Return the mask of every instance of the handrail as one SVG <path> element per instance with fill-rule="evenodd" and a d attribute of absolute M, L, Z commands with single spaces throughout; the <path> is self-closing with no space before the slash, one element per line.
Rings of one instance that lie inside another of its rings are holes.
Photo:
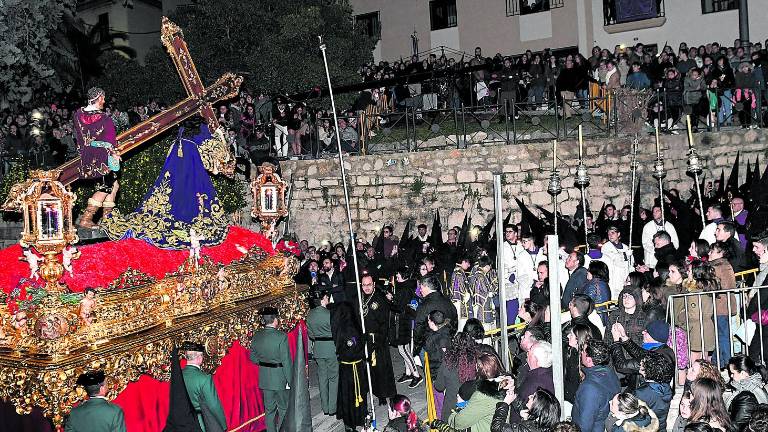
<path fill-rule="evenodd" d="M 738 278 L 740 277 L 743 281 L 746 277 L 747 276 L 751 274 L 755 274 L 759 272 L 759 267 L 739 272 L 734 274 L 735 277 Z"/>
<path fill-rule="evenodd" d="M 508 325 L 507 328 L 509 330 L 520 330 L 526 327 L 528 323 L 522 322 L 516 324 Z M 598 304 L 593 307 L 596 309 L 602 307 L 606 307 L 616 305 L 619 303 L 615 300 L 609 300 L 609 301 Z M 495 328 L 486 331 L 484 336 L 492 336 L 501 332 L 501 328 Z M 567 310 L 562 310 L 561 313 L 567 312 Z"/>

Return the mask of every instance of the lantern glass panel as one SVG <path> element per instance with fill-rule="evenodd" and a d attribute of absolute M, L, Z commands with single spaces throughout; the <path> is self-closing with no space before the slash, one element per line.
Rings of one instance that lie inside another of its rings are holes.
<path fill-rule="evenodd" d="M 63 230 L 63 219 L 62 204 L 60 200 L 55 199 L 43 200 L 38 201 L 37 216 L 39 232 L 38 241 L 52 241 L 64 239 Z"/>

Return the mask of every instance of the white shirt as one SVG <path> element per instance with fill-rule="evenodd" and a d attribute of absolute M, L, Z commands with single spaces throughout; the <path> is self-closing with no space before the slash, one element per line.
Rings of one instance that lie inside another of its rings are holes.
<path fill-rule="evenodd" d="M 650 220 L 644 227 L 642 233 L 642 243 L 644 251 L 644 262 L 647 267 L 652 268 L 656 266 L 657 262 L 655 255 L 655 247 L 653 241 L 653 236 L 658 232 L 665 231 L 670 235 L 672 243 L 676 249 L 679 248 L 679 238 L 673 225 L 669 222 L 665 221 L 663 226 L 656 223 L 656 220 Z"/>
<path fill-rule="evenodd" d="M 532 261 L 527 251 L 519 244 L 511 244 L 506 241 L 503 244 L 503 261 L 505 276 L 505 294 L 507 300 L 518 299 L 522 299 L 521 295 L 521 291 L 530 291 L 530 286 L 533 280 L 532 278 L 528 279 L 528 285 L 524 287 L 522 279 L 530 273 L 525 268 L 530 264 L 523 260 Z M 515 275 L 514 283 L 510 283 L 508 277 L 513 274 Z"/>
<path fill-rule="evenodd" d="M 702 239 L 706 241 L 711 245 L 716 242 L 715 231 L 716 231 L 717 223 L 711 222 L 705 226 L 700 235 L 699 239 Z"/>
<path fill-rule="evenodd" d="M 625 244 L 620 243 L 620 249 L 610 241 L 602 245 L 601 251 L 603 255 L 603 261 L 608 265 L 609 273 L 609 285 L 612 299 L 616 300 L 624 285 L 626 278 L 633 268 L 633 257 L 631 249 Z"/>

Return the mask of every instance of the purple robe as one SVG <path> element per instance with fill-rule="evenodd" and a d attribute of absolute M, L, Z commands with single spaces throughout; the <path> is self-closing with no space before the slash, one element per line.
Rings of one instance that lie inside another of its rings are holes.
<path fill-rule="evenodd" d="M 734 218 L 735 222 L 742 227 L 746 225 L 749 213 L 748 210 L 744 209 Z M 746 250 L 747 246 L 747 240 L 745 234 L 739 232 L 738 237 L 742 249 Z"/>
<path fill-rule="evenodd" d="M 92 141 L 100 141 L 110 143 L 116 148 L 116 133 L 114 123 L 111 117 L 102 111 L 85 112 L 81 107 L 74 114 L 74 129 L 80 155 L 80 163 L 79 170 L 80 178 L 87 179 L 99 178 L 109 173 L 110 169 L 108 165 L 109 148 L 91 146 Z"/>

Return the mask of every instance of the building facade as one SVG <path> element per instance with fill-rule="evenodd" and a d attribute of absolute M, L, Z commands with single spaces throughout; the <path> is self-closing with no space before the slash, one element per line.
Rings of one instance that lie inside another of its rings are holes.
<path fill-rule="evenodd" d="M 163 7 L 163 2 L 159 0 L 88 0 L 77 2 L 77 14 L 88 26 L 92 27 L 101 24 L 101 28 L 108 29 L 112 32 L 120 32 L 128 34 L 125 40 L 120 39 L 113 41 L 117 45 L 127 45 L 136 51 L 138 61 L 142 64 L 146 54 L 152 46 L 160 45 L 160 30 Z"/>
<path fill-rule="evenodd" d="M 366 33 L 380 38 L 373 56 L 377 60 L 391 60 L 409 56 L 413 53 L 432 50 L 445 51 L 448 56 L 472 55 L 475 47 L 482 47 L 484 56 L 491 56 L 498 52 L 508 56 L 529 50 L 576 48 L 586 56 L 595 45 L 612 50 L 615 45 L 633 45 L 640 42 L 661 47 L 666 43 L 676 49 L 680 42 L 696 45 L 717 41 L 724 45 L 730 45 L 739 37 L 738 0 L 350 0 L 357 25 Z M 768 0 L 749 0 L 750 40 L 763 42 L 768 35 Z"/>

